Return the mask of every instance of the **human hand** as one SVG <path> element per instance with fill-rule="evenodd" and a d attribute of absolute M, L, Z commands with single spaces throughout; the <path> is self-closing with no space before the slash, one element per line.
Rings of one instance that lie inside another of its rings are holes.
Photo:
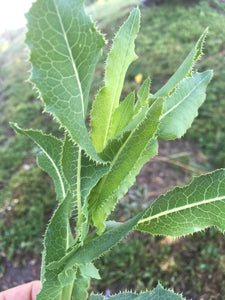
<path fill-rule="evenodd" d="M 39 293 L 40 289 L 41 283 L 40 281 L 34 281 L 18 286 L 2 292 L 0 294 L 0 300 L 35 300 L 36 297 L 35 296 Z"/>

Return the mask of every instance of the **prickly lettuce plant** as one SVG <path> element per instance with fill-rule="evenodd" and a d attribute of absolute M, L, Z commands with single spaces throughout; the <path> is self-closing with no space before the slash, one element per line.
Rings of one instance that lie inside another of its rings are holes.
<path fill-rule="evenodd" d="M 136 98 L 134 91 L 121 101 L 121 94 L 126 72 L 129 66 L 137 57 L 134 50 L 134 43 L 139 29 L 140 19 L 140 12 L 138 8 L 134 9 L 115 37 L 106 62 L 105 85 L 97 94 L 91 113 L 90 132 L 87 128 L 86 119 L 90 88 L 96 64 L 106 42 L 85 12 L 82 0 L 37 0 L 27 14 L 28 26 L 26 42 L 30 49 L 30 59 L 32 66 L 31 80 L 37 89 L 44 104 L 44 110 L 54 116 L 66 132 L 63 140 L 36 130 L 21 129 L 17 124 L 11 124 L 15 131 L 30 138 L 39 146 L 41 151 L 38 157 L 38 165 L 53 178 L 57 195 L 58 205 L 48 225 L 44 239 L 44 246 L 41 277 L 42 287 L 37 300 L 48 300 L 68 299 L 85 300 L 89 297 L 87 291 L 91 277 L 101 279 L 93 261 L 108 251 L 133 229 L 155 234 L 168 235 L 175 237 L 192 233 L 214 225 L 224 232 L 225 228 L 225 170 L 220 170 L 195 178 L 188 186 L 177 188 L 158 198 L 144 211 L 123 223 L 106 220 L 117 202 L 134 182 L 137 175 L 144 164 L 158 152 L 158 139 L 170 140 L 181 137 L 190 126 L 205 98 L 206 88 L 212 76 L 212 70 L 201 73 L 193 71 L 193 66 L 202 53 L 206 32 L 202 35 L 177 71 L 161 89 L 154 94 L 149 93 L 151 80 L 147 78 L 139 89 Z M 133 293 L 125 293 L 110 297 L 114 299 L 182 299 L 181 297 L 163 289 L 159 284 L 155 290 L 138 295 Z M 75 210 L 76 227 L 71 229 L 70 220 Z M 105 298 L 100 295 L 91 295 L 88 299 L 99 300 Z"/>

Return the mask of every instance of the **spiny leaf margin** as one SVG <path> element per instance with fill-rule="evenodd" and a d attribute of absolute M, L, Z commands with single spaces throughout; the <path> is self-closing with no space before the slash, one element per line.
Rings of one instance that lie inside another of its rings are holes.
<path fill-rule="evenodd" d="M 138 294 L 131 292 L 125 292 L 115 295 L 109 297 L 106 299 L 115 300 L 134 300 L 132 299 L 139 300 L 185 300 L 181 295 L 177 294 L 176 294 L 171 290 L 167 290 L 163 288 L 161 284 L 158 284 L 156 288 L 153 290 L 149 292 L 149 291 Z M 103 300 L 105 296 L 99 295 L 95 295 L 91 294 L 89 300 Z"/>
<path fill-rule="evenodd" d="M 220 169 L 213 172 L 194 178 L 190 184 L 183 187 L 177 187 L 163 195 L 162 195 L 151 204 L 142 218 L 136 227 L 137 230 L 148 232 L 155 235 L 163 235 L 177 237 L 203 230 L 208 227 L 215 226 L 223 232 L 225 231 L 225 169 Z"/>

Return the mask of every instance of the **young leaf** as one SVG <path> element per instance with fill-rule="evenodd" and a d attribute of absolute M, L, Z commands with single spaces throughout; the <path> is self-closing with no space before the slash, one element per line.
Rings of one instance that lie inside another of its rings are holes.
<path fill-rule="evenodd" d="M 78 270 L 76 279 L 74 283 L 72 297 L 72 299 L 77 300 L 75 299 L 83 300 L 87 300 L 88 294 L 88 292 L 87 292 L 90 282 L 90 277 L 84 276 L 81 274 L 80 270 Z"/>
<path fill-rule="evenodd" d="M 135 110 L 133 113 L 134 118 L 117 134 L 112 138 L 108 140 L 106 145 L 104 149 L 100 152 L 98 154 L 103 160 L 108 161 L 112 161 L 116 154 L 120 148 L 125 142 L 128 137 L 132 131 L 136 129 L 143 121 L 148 113 L 149 108 L 148 104 L 140 109 L 140 111 L 135 117 Z"/>
<path fill-rule="evenodd" d="M 17 133 L 22 134 L 30 138 L 39 146 L 42 151 L 38 156 L 38 163 L 41 169 L 42 169 L 46 172 L 53 178 L 57 195 L 57 199 L 61 202 L 65 198 L 68 186 L 62 172 L 61 165 L 61 153 L 63 144 L 62 141 L 56 138 L 51 135 L 44 135 L 41 131 L 35 130 L 25 130 L 21 129 L 18 125 L 14 123 L 10 123 L 12 127 Z"/>
<path fill-rule="evenodd" d="M 136 126 L 135 124 L 138 124 L 140 121 L 139 122 L 140 116 L 142 121 L 145 115 L 144 112 L 146 112 L 147 101 L 148 101 L 151 82 L 150 78 L 148 77 L 144 82 L 138 91 L 137 95 L 138 99 L 136 105 L 135 103 L 135 107 L 133 115 L 133 120 L 128 124 L 128 128 L 130 125 L 130 127 L 134 126 L 133 128 L 137 127 Z M 127 130 L 127 128 L 126 128 L 123 130 Z M 138 122 L 138 123 L 135 122 L 139 121 Z"/>
<path fill-rule="evenodd" d="M 138 100 L 139 103 L 140 101 L 140 106 L 144 106 L 146 105 L 150 90 L 151 81 L 149 77 L 144 81 L 144 82 L 140 88 L 137 94 Z"/>
<path fill-rule="evenodd" d="M 133 184 L 135 177 L 139 172 L 144 163 L 157 154 L 157 143 L 154 139 L 154 135 L 157 129 L 160 115 L 162 110 L 163 103 L 163 99 L 158 99 L 150 108 L 144 120 L 129 136 L 119 150 L 111 163 L 109 172 L 106 174 L 92 190 L 89 196 L 89 215 L 93 223 L 98 229 L 99 234 L 103 232 L 105 219 L 114 207 L 118 199 L 123 196 L 131 185 Z"/>
<path fill-rule="evenodd" d="M 175 237 L 188 234 L 202 230 L 210 226 L 217 226 L 223 233 L 225 230 L 225 169 L 221 169 L 208 174 L 197 177 L 188 185 L 181 188 L 178 187 L 164 195 L 162 195 L 152 203 L 138 224 L 137 229 L 159 235 L 169 235 Z"/>
<path fill-rule="evenodd" d="M 134 93 L 129 94 L 120 104 L 115 110 L 112 116 L 109 133 L 109 139 L 115 136 L 116 137 L 121 136 L 124 132 L 129 131 L 133 129 L 143 120 L 145 116 L 144 112 L 148 111 L 142 107 L 146 106 L 149 94 L 150 84 L 151 83 L 150 78 L 147 78 L 142 85 L 137 94 L 138 100 L 134 108 L 135 97 Z M 141 115 L 137 118 L 138 113 Z M 104 151 L 105 147 L 103 150 Z"/>
<path fill-rule="evenodd" d="M 117 135 L 115 138 L 119 138 L 124 132 L 130 132 L 140 125 L 141 123 L 144 119 L 145 118 L 148 111 L 150 105 L 145 105 L 147 106 L 140 107 L 140 112 L 138 108 L 138 112 L 136 116 L 135 113 L 137 112 L 136 110 L 137 106 L 136 108 L 135 106 L 134 117 L 128 125 L 118 134 Z M 150 104 L 152 104 L 151 102 Z"/>
<path fill-rule="evenodd" d="M 201 106 L 205 99 L 206 95 L 206 88 L 212 77 L 213 73 L 212 71 L 207 71 L 202 73 L 193 73 L 192 77 L 189 77 L 182 81 L 179 86 L 175 93 L 174 93 L 169 97 L 167 97 L 164 104 L 162 116 L 160 117 L 160 121 L 159 128 L 157 134 L 159 139 L 168 140 L 172 139 L 179 138 L 184 135 L 186 131 L 191 125 L 195 117 L 197 116 L 199 107 Z"/>
<path fill-rule="evenodd" d="M 90 263 L 86 265 L 81 265 L 78 270 L 76 279 L 74 283 L 73 292 L 72 297 L 73 295 L 74 300 L 77 299 L 82 300 L 86 300 L 88 296 L 88 295 L 87 291 L 90 284 L 90 280 L 91 278 L 100 279 L 100 276 L 97 269 L 96 269 L 92 263 Z"/>
<path fill-rule="evenodd" d="M 69 132 L 75 142 L 79 144 L 94 160 L 99 160 L 89 136 L 85 123 L 90 87 L 94 70 L 100 54 L 101 49 L 105 44 L 102 35 L 98 33 L 90 19 L 85 13 L 83 5 L 83 0 L 77 0 L 75 4 L 73 0 L 37 0 L 32 6 L 27 16 L 28 24 L 28 29 L 26 41 L 31 51 L 30 60 L 32 64 L 32 73 L 31 80 L 39 90 L 41 97 L 46 105 L 45 110 L 54 115 Z"/>
<path fill-rule="evenodd" d="M 109 166 L 105 164 L 96 164 L 96 162 L 90 159 L 80 147 L 72 141 L 70 137 L 67 135 L 64 142 L 62 154 L 62 167 L 65 178 L 66 178 L 71 190 L 73 193 L 78 212 L 77 225 L 77 229 L 76 234 L 78 239 L 79 238 L 83 241 L 87 234 L 89 229 L 88 220 L 87 201 L 87 197 L 91 189 L 108 170 Z"/>
<path fill-rule="evenodd" d="M 117 126 L 117 124 L 112 124 L 112 116 L 114 111 L 119 104 L 122 89 L 126 72 L 129 66 L 136 58 L 134 50 L 134 41 L 139 30 L 140 16 L 140 12 L 138 8 L 135 8 L 131 13 L 128 19 L 120 29 L 115 38 L 111 51 L 108 56 L 106 67 L 105 82 L 105 87 L 102 88 L 94 101 L 93 108 L 91 115 L 91 138 L 97 152 L 100 152 L 105 146 L 109 138 L 110 126 Z"/>
<path fill-rule="evenodd" d="M 175 294 L 173 291 L 165 290 L 159 283 L 156 288 L 152 291 L 150 292 L 146 292 L 139 294 L 129 292 L 125 292 L 112 296 L 108 297 L 108 299 L 113 300 L 134 300 L 132 299 L 139 300 L 183 300 L 185 299 L 180 296 L 182 295 Z M 104 298 L 103 296 L 99 295 L 91 295 L 89 299 L 90 300 L 103 300 Z"/>
<path fill-rule="evenodd" d="M 44 240 L 44 260 L 43 258 L 44 270 L 42 276 L 43 277 L 42 286 L 41 290 L 37 297 L 37 300 L 49 299 L 50 300 L 58 300 L 63 288 L 63 280 L 60 281 L 58 275 L 60 274 L 60 270 L 49 270 L 45 267 L 51 263 L 59 260 L 66 254 L 66 250 L 71 246 L 70 242 L 71 240 L 70 238 L 71 234 L 69 222 L 68 220 L 71 214 L 73 206 L 73 198 L 71 194 L 72 193 L 68 193 L 64 200 L 60 203 L 53 216 L 47 228 Z M 73 273 L 69 275 L 73 278 L 70 280 L 75 280 L 76 273 L 75 269 Z"/>
<path fill-rule="evenodd" d="M 203 46 L 208 30 L 209 29 L 206 29 L 197 42 L 195 46 L 178 69 L 174 74 L 168 81 L 154 96 L 157 97 L 165 97 L 171 95 L 176 89 L 181 81 L 185 78 L 191 75 L 193 67 L 196 62 L 200 57 L 202 54 L 202 50 Z"/>
<path fill-rule="evenodd" d="M 110 125 L 110 128 L 108 138 L 114 137 L 116 135 L 121 132 L 132 119 L 134 115 L 134 110 L 135 96 L 134 92 L 132 93 L 130 93 L 120 104 L 115 110 L 113 113 Z"/>
<path fill-rule="evenodd" d="M 132 131 L 125 131 L 122 135 L 121 137 L 115 137 L 109 140 L 108 141 L 106 146 L 103 150 L 103 151 L 99 153 L 99 156 L 104 160 L 110 162 L 112 162 L 115 157 L 120 149 L 126 141 L 129 136 L 130 136 L 131 132 Z"/>

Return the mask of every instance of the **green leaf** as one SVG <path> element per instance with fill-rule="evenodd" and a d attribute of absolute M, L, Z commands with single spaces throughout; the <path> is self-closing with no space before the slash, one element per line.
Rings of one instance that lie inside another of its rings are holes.
<path fill-rule="evenodd" d="M 140 112 L 135 116 L 135 110 L 133 113 L 134 118 L 117 134 L 112 138 L 108 140 L 106 145 L 104 149 L 100 152 L 98 153 L 101 158 L 106 161 L 112 161 L 116 154 L 127 139 L 132 131 L 139 126 L 146 116 L 148 112 L 149 108 L 148 104 L 146 106 L 141 108 Z"/>
<path fill-rule="evenodd" d="M 80 271 L 81 270 L 78 270 L 77 275 L 77 277 L 74 283 L 72 295 L 72 299 L 77 300 L 75 299 L 83 300 L 87 300 L 88 294 L 87 290 L 89 286 L 90 282 L 90 277 L 83 276 Z"/>
<path fill-rule="evenodd" d="M 136 55 L 134 51 L 134 42 L 139 29 L 140 17 L 140 12 L 138 8 L 136 8 L 131 13 L 128 19 L 120 29 L 116 36 L 110 53 L 109 53 L 106 65 L 105 86 L 101 89 L 94 102 L 91 117 L 91 138 L 97 152 L 100 152 L 105 146 L 110 136 L 110 126 L 115 126 L 118 124 L 112 124 L 112 118 L 114 110 L 118 107 L 122 89 L 126 72 L 131 62 L 136 59 Z"/>
<path fill-rule="evenodd" d="M 96 164 L 96 162 L 90 159 L 80 147 L 72 141 L 70 137 L 67 135 L 64 142 L 62 154 L 62 167 L 65 178 L 66 178 L 71 190 L 73 193 L 78 212 L 77 223 L 77 228 L 76 235 L 82 242 L 87 234 L 89 229 L 88 218 L 87 201 L 87 197 L 91 189 L 108 170 L 109 166 L 105 164 Z"/>
<path fill-rule="evenodd" d="M 50 263 L 47 267 L 48 270 L 59 269 L 64 265 L 64 273 L 67 269 L 71 269 L 75 265 L 87 264 L 98 258 L 114 246 L 134 228 L 134 227 L 143 216 L 144 212 L 142 212 L 126 222 L 122 223 L 111 221 L 106 222 L 106 228 L 104 232 L 101 236 L 96 236 L 96 235 L 81 247 L 76 250 L 72 249 L 64 258 L 57 262 Z"/>
<path fill-rule="evenodd" d="M 107 161 L 112 162 L 115 157 L 120 149 L 126 141 L 130 135 L 131 133 L 131 131 L 125 131 L 121 136 L 112 138 L 113 139 L 109 139 L 106 146 L 103 150 L 103 151 L 99 153 L 99 155 L 103 160 Z"/>
<path fill-rule="evenodd" d="M 135 115 L 137 106 L 136 108 L 135 106 L 134 117 L 131 121 L 122 131 L 122 132 L 115 137 L 116 138 L 120 137 L 123 133 L 128 131 L 129 132 L 133 130 L 140 125 L 140 124 L 144 119 L 145 118 L 148 111 L 150 105 L 145 105 L 147 106 L 140 107 L 140 112 L 138 108 L 138 112 L 137 115 Z M 150 104 L 152 104 L 151 102 Z"/>
<path fill-rule="evenodd" d="M 151 82 L 150 78 L 148 77 L 143 83 L 139 90 L 137 94 L 138 100 L 140 102 L 141 106 L 145 106 L 146 105 L 149 94 Z"/>
<path fill-rule="evenodd" d="M 184 235 L 199 231 L 211 226 L 217 226 L 223 233 L 225 229 L 225 169 L 221 169 L 208 174 L 197 177 L 188 185 L 181 188 L 177 187 L 173 190 L 164 195 L 162 195 L 152 203 L 143 217 L 138 224 L 137 229 L 159 235 L 167 235 L 175 237 Z"/>
<path fill-rule="evenodd" d="M 37 297 L 37 300 L 58 300 L 61 294 L 64 285 L 67 285 L 68 278 L 59 278 L 60 270 L 55 271 L 46 269 L 46 266 L 52 262 L 60 260 L 66 254 L 66 250 L 70 247 L 70 236 L 71 234 L 69 220 L 73 206 L 73 199 L 72 194 L 68 193 L 65 199 L 60 203 L 53 216 L 47 228 L 44 240 L 44 257 L 43 261 L 44 265 L 44 270 L 42 276 L 43 280 L 41 290 Z M 70 281 L 75 279 L 76 274 L 76 270 L 74 268 L 74 272 L 69 274 L 70 276 Z"/>
<path fill-rule="evenodd" d="M 134 92 L 132 93 L 130 93 L 120 104 L 115 110 L 112 115 L 109 132 L 108 139 L 115 136 L 116 135 L 121 132 L 132 119 L 134 115 L 134 110 L 135 96 Z"/>
<path fill-rule="evenodd" d="M 83 5 L 83 0 L 66 0 L 37 0 L 32 6 L 27 16 L 28 24 L 28 29 L 26 41 L 31 51 L 30 60 L 32 64 L 32 73 L 31 80 L 39 90 L 41 97 L 46 105 L 45 110 L 54 115 L 69 132 L 75 142 L 79 144 L 92 158 L 98 161 L 100 160 L 96 153 L 89 136 L 85 123 L 87 109 L 89 97 L 89 92 L 96 64 L 98 60 L 101 50 L 105 43 L 102 35 L 98 33 L 90 19 L 85 13 Z"/>
<path fill-rule="evenodd" d="M 147 111 L 147 107 L 143 108 L 147 103 L 151 81 L 149 76 L 144 82 L 139 90 L 137 94 L 138 100 L 134 107 L 135 98 L 135 94 L 131 93 L 125 98 L 115 110 L 112 116 L 109 132 L 109 139 L 106 146 L 103 150 L 108 146 L 108 143 L 112 137 L 116 138 L 121 136 L 125 132 L 133 130 L 144 118 Z"/>
<path fill-rule="evenodd" d="M 89 196 L 89 215 L 92 219 L 93 225 L 97 227 L 100 235 L 103 232 L 105 219 L 114 207 L 118 199 L 126 193 L 129 187 L 133 184 L 135 177 L 139 172 L 144 163 L 157 154 L 157 143 L 154 138 L 154 135 L 157 129 L 160 115 L 162 110 L 163 99 L 158 99 L 149 109 L 145 119 L 143 121 L 129 136 L 119 150 L 111 163 L 109 172 L 106 174 L 92 190 Z"/>
<path fill-rule="evenodd" d="M 177 90 L 169 97 L 167 97 L 164 104 L 162 116 L 160 117 L 160 121 L 159 128 L 157 134 L 159 139 L 168 140 L 172 139 L 179 138 L 184 135 L 187 130 L 191 125 L 194 119 L 198 114 L 198 110 L 204 101 L 206 96 L 206 88 L 212 77 L 213 73 L 212 71 L 208 71 L 201 73 L 193 73 L 193 76 L 187 78 L 181 82 Z"/>
<path fill-rule="evenodd" d="M 195 46 L 188 55 L 184 61 L 178 69 L 174 74 L 168 81 L 154 96 L 157 97 L 165 97 L 171 95 L 176 89 L 181 81 L 185 78 L 191 75 L 193 67 L 196 62 L 200 57 L 202 54 L 202 50 L 206 36 L 208 32 L 208 29 L 206 29 L 197 42 Z"/>
<path fill-rule="evenodd" d="M 185 299 L 180 296 L 182 295 L 175 294 L 173 291 L 165 290 L 159 283 L 156 288 L 152 291 L 139 294 L 134 293 L 130 292 L 124 292 L 107 298 L 107 299 L 114 300 L 134 300 L 132 299 L 139 300 L 183 300 Z M 101 295 L 91 295 L 89 299 L 90 300 L 102 300 L 105 298 Z"/>
<path fill-rule="evenodd" d="M 135 124 L 139 124 L 140 116 L 142 121 L 146 113 L 147 100 L 149 105 L 150 102 L 148 100 L 151 82 L 150 78 L 148 77 L 144 82 L 138 91 L 137 95 L 138 99 L 136 104 L 135 107 L 133 115 L 133 121 L 130 122 L 130 124 L 128 124 L 128 128 L 129 127 L 135 126 L 133 128 L 137 127 L 135 125 Z M 127 128 L 123 129 L 126 130 L 127 130 Z M 137 121 L 138 123 L 136 123 Z"/>
<path fill-rule="evenodd" d="M 86 265 L 81 265 L 78 270 L 76 279 L 74 283 L 73 292 L 73 294 L 74 300 L 78 299 L 81 300 L 86 300 L 88 296 L 88 292 L 87 291 L 90 284 L 90 280 L 91 278 L 100 279 L 100 275 L 99 275 L 98 271 L 92 263 L 90 263 Z"/>
<path fill-rule="evenodd" d="M 95 267 L 93 263 L 89 263 L 85 265 L 81 265 L 80 267 L 80 271 L 82 276 L 90 277 L 96 279 L 101 279 L 101 277 L 100 277 L 98 269 Z"/>
<path fill-rule="evenodd" d="M 96 294 L 94 295 L 90 295 L 89 300 L 103 300 L 104 298 L 104 296 L 102 295 Z"/>
<path fill-rule="evenodd" d="M 26 136 L 30 138 L 39 146 L 42 151 L 38 156 L 38 162 L 39 166 L 53 178 L 57 195 L 57 199 L 61 202 L 65 198 L 67 190 L 67 184 L 65 180 L 62 172 L 61 163 L 61 153 L 63 144 L 62 141 L 56 138 L 51 135 L 44 135 L 41 131 L 35 130 L 25 130 L 21 129 L 18 125 L 14 123 L 10 123 L 11 127 L 18 133 Z"/>

